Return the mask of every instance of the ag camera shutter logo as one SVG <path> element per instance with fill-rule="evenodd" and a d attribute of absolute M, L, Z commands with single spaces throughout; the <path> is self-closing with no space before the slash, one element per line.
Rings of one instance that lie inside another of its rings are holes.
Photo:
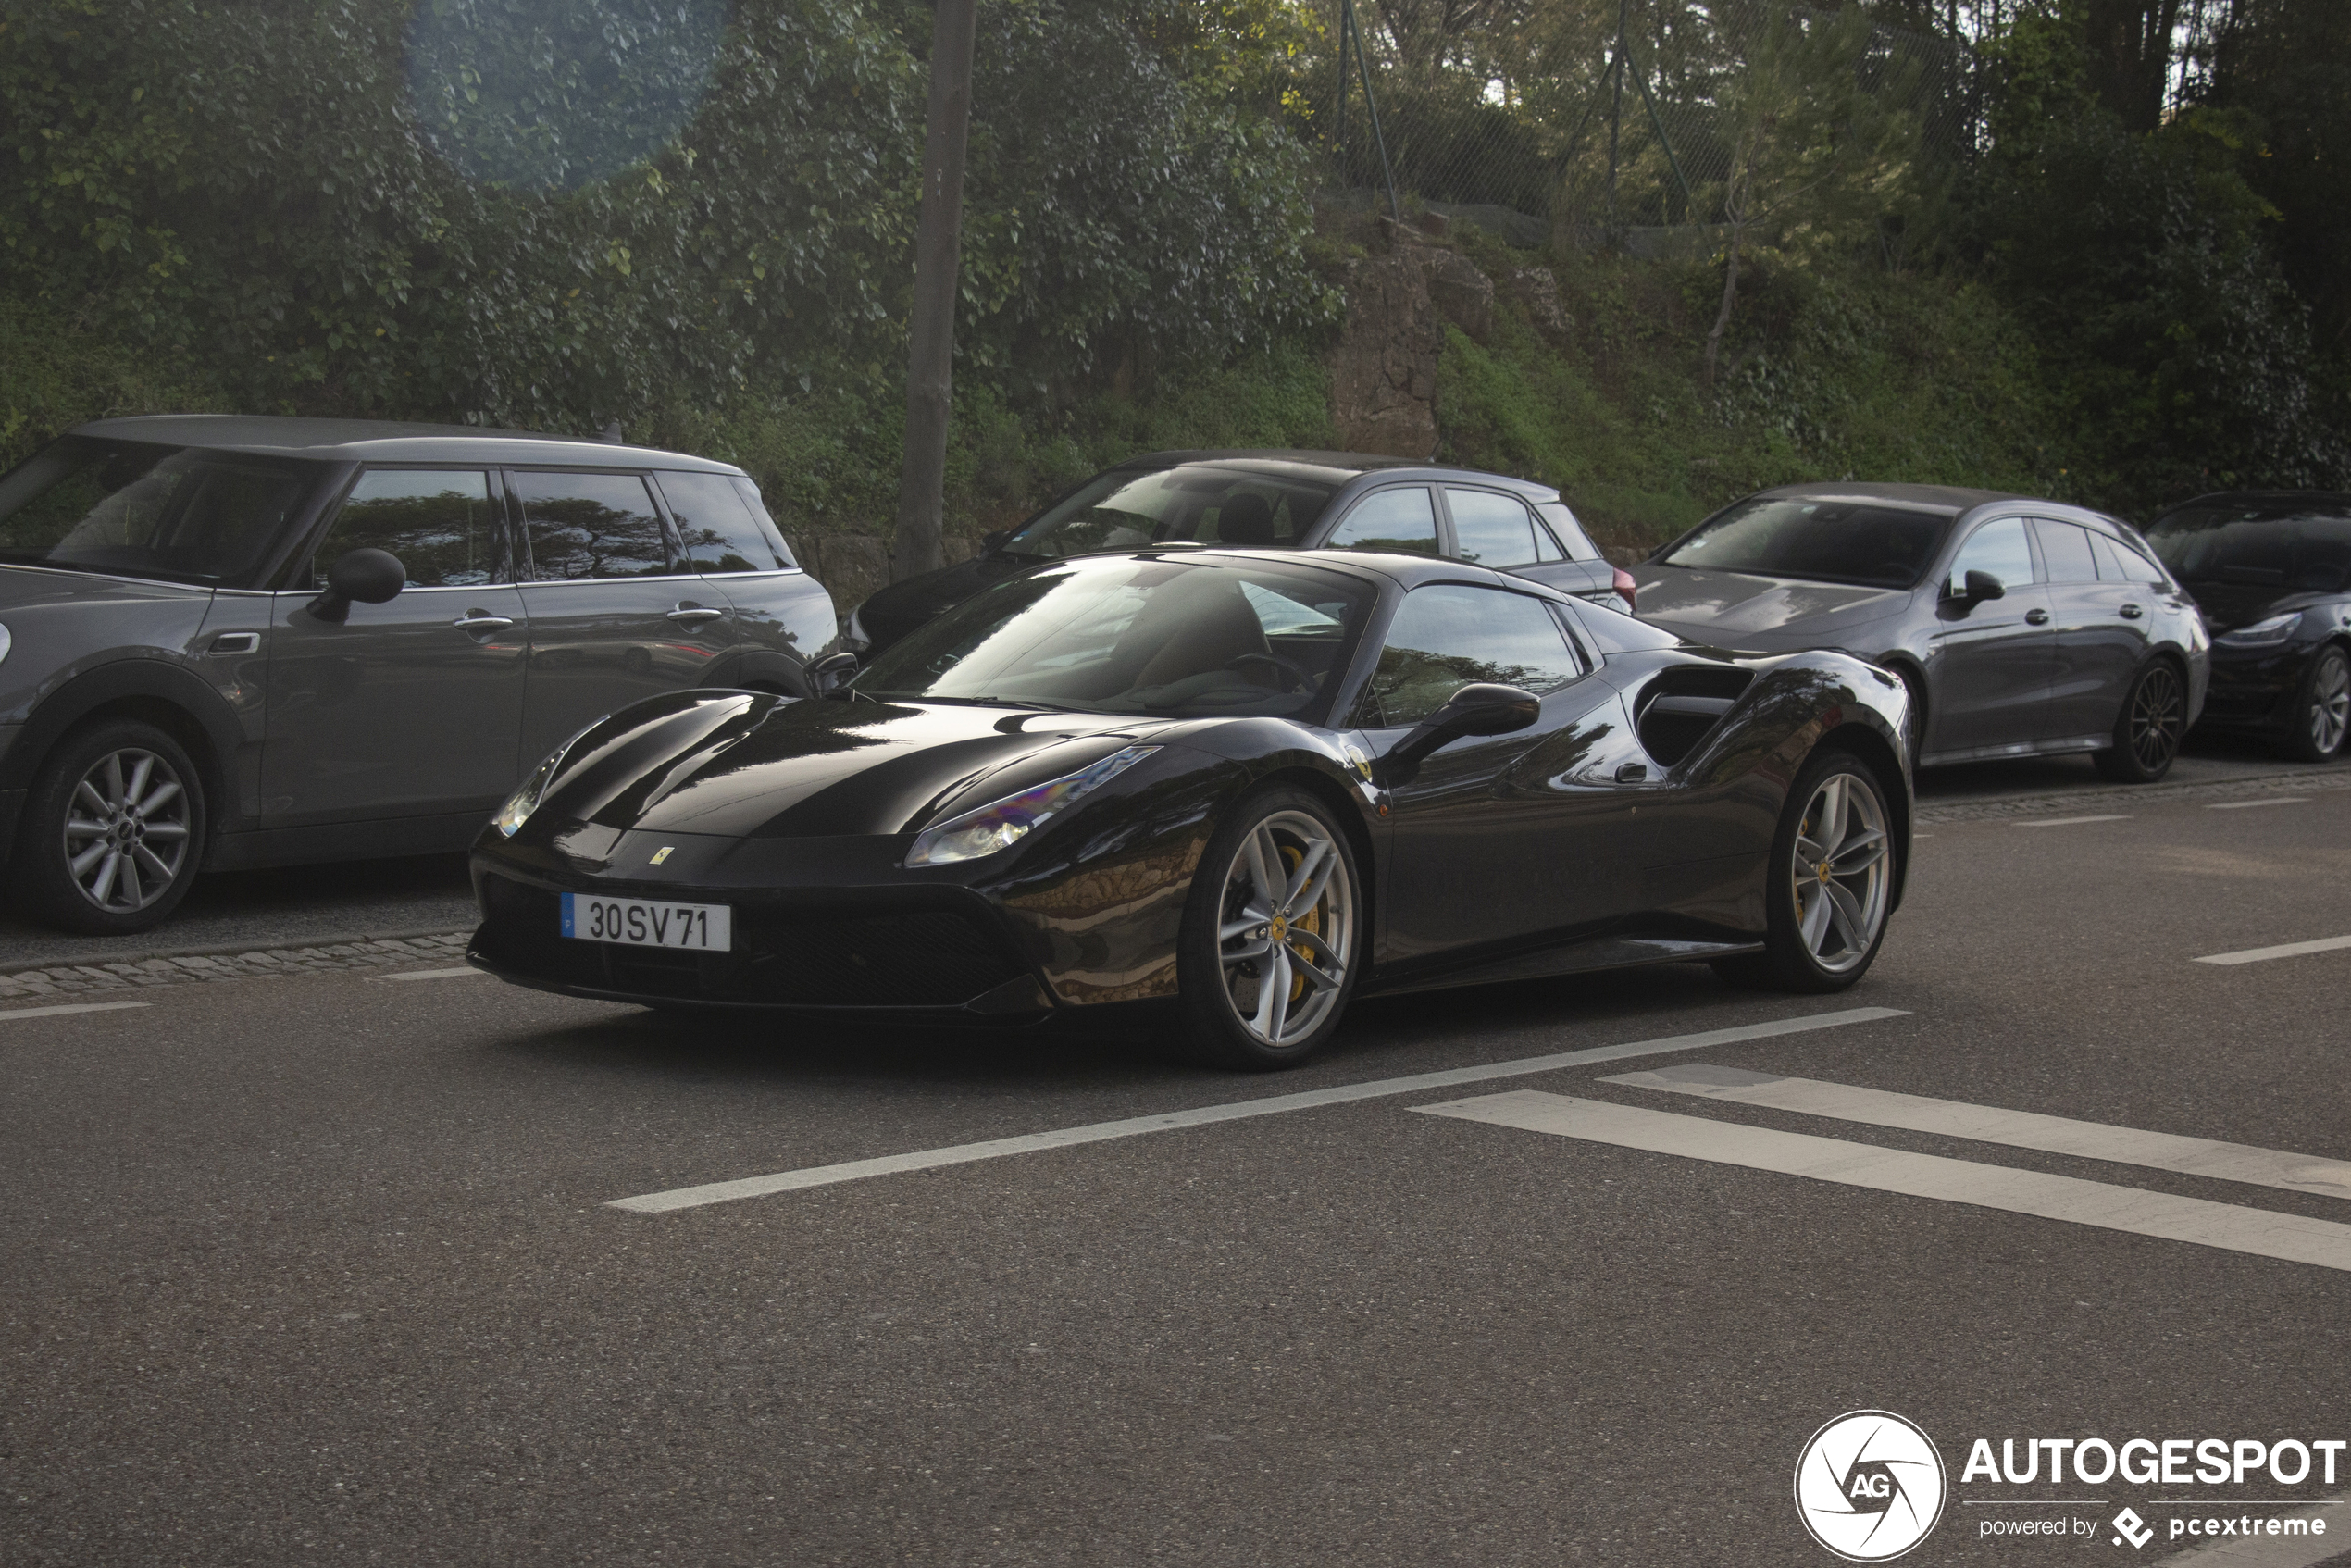
<path fill-rule="evenodd" d="M 1882 1410 L 1850 1412 L 1822 1425 L 1805 1445 L 1796 1468 L 1794 1489 L 1798 1514 L 1813 1539 L 1838 1558 L 1856 1562 L 1885 1562 L 1905 1554 L 1926 1537 L 1939 1520 L 1947 1500 L 1947 1480 L 1938 1450 L 1922 1429 L 1903 1417 Z"/>

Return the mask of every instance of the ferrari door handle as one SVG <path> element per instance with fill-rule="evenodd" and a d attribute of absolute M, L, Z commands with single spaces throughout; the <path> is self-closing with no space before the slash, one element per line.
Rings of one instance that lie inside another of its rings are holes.
<path fill-rule="evenodd" d="M 2040 608 L 2035 608 L 2027 612 L 2024 618 L 2027 624 L 2034 626 L 2046 625 L 2050 619 L 2049 611 Z"/>
<path fill-rule="evenodd" d="M 1648 775 L 1647 765 L 1639 763 L 1627 763 L 1620 765 L 1615 772 L 1614 777 L 1617 783 L 1644 781 Z"/>
<path fill-rule="evenodd" d="M 468 632 L 491 632 L 510 628 L 515 623 L 512 618 L 492 615 L 479 610 L 471 610 L 452 623 L 456 628 Z"/>
<path fill-rule="evenodd" d="M 2120 607 L 2120 615 L 2126 619 L 2140 619 L 2144 614 L 2144 607 L 2137 604 L 2125 604 Z"/>
<path fill-rule="evenodd" d="M 696 627 L 724 616 L 726 612 L 721 609 L 699 606 L 690 603 L 685 603 L 665 616 L 670 619 L 690 627 Z"/>

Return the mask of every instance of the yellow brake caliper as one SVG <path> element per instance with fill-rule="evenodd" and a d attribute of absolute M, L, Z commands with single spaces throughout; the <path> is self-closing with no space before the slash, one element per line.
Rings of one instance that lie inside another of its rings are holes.
<path fill-rule="evenodd" d="M 1314 908 L 1289 922 L 1292 928 L 1321 936 L 1321 900 Z M 1287 863 L 1287 869 L 1294 874 L 1303 858 L 1302 852 L 1293 847 L 1282 846 L 1282 852 Z M 1294 972 L 1289 1001 L 1295 1002 L 1304 996 L 1307 984 L 1302 976 Z M 1313 957 L 1301 944 L 1290 942 L 1285 944 L 1300 958 L 1312 962 Z"/>

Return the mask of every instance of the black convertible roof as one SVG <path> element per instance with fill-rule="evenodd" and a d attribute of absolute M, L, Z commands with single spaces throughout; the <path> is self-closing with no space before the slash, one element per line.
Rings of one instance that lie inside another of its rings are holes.
<path fill-rule="evenodd" d="M 255 455 L 349 462 L 459 462 L 670 469 L 741 475 L 735 466 L 666 451 L 545 433 L 406 422 L 200 414 L 134 417 L 99 420 L 77 427 L 69 433 L 98 438 L 231 451 Z"/>

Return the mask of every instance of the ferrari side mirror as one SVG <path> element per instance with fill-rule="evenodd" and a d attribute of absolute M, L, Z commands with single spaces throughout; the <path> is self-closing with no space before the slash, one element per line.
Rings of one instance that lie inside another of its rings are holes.
<path fill-rule="evenodd" d="M 400 593 L 407 581 L 404 563 L 384 550 L 362 547 L 342 554 L 329 567 L 327 589 L 305 607 L 317 620 L 336 624 L 344 623 L 353 602 L 379 604 L 390 601 Z"/>
<path fill-rule="evenodd" d="M 859 666 L 858 655 L 848 652 L 840 652 L 816 661 L 806 667 L 806 673 L 816 694 L 821 697 L 847 697 L 846 682 L 856 673 Z"/>
<path fill-rule="evenodd" d="M 1010 529 L 998 529 L 987 532 L 981 537 L 980 549 L 981 554 L 992 554 L 1010 539 Z"/>
<path fill-rule="evenodd" d="M 1463 686 L 1380 758 L 1375 768 L 1375 778 L 1383 787 L 1406 782 L 1417 773 L 1421 761 L 1452 740 L 1469 735 L 1489 736 L 1514 732 L 1531 727 L 1540 716 L 1540 699 L 1522 689 L 1498 683 L 1479 682 Z"/>

